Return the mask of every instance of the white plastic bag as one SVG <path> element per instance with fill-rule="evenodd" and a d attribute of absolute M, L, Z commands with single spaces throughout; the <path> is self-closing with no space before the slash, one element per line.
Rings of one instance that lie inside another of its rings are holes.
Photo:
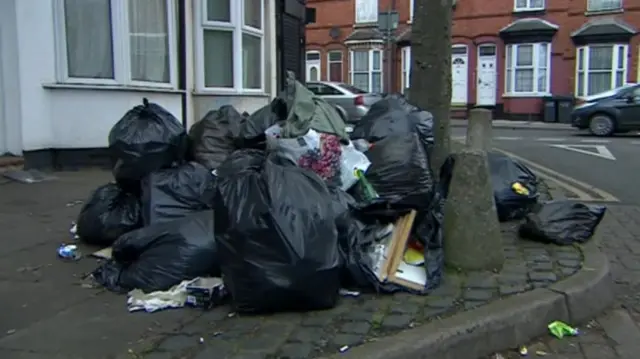
<path fill-rule="evenodd" d="M 354 185 L 355 185 L 358 179 L 355 173 L 358 170 L 365 172 L 371 164 L 365 154 L 357 150 L 353 144 L 349 141 L 349 145 L 342 145 L 341 166 L 341 188 L 346 191 Z"/>

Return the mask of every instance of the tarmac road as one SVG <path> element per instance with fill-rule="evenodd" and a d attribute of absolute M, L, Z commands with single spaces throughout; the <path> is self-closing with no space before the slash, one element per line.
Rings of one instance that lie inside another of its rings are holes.
<path fill-rule="evenodd" d="M 590 136 L 577 130 L 546 130 L 493 128 L 494 147 L 520 158 L 543 178 L 552 180 L 565 190 L 574 193 L 581 201 L 618 202 L 625 204 L 640 204 L 640 191 L 637 186 L 640 181 L 640 134 L 623 135 L 609 138 L 601 138 Z M 451 134 L 455 139 L 463 140 L 466 132 L 464 128 L 454 127 Z"/>

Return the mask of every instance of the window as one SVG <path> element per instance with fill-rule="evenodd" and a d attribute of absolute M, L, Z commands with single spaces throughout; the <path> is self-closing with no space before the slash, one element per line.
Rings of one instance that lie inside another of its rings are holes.
<path fill-rule="evenodd" d="M 353 94 L 366 94 L 367 92 L 365 91 L 350 85 L 342 83 L 336 85 L 339 87 Z"/>
<path fill-rule="evenodd" d="M 512 95 L 532 95 L 537 96 L 549 93 L 551 47 L 551 43 L 536 43 L 534 44 L 522 44 L 508 45 L 506 49 L 506 93 Z"/>
<path fill-rule="evenodd" d="M 366 91 L 371 92 L 378 93 L 382 92 L 382 51 L 375 49 L 371 50 L 355 50 L 351 51 L 350 71 L 351 75 L 351 84 Z"/>
<path fill-rule="evenodd" d="M 411 47 L 403 47 L 401 55 L 402 67 L 401 87 L 401 91 L 403 94 L 408 87 L 409 87 L 410 83 L 411 56 Z"/>
<path fill-rule="evenodd" d="M 327 56 L 328 64 L 328 71 L 327 75 L 328 81 L 337 82 L 343 82 L 343 51 L 330 51 Z"/>
<path fill-rule="evenodd" d="M 199 42 L 197 59 L 200 76 L 196 76 L 199 82 L 198 87 L 203 90 L 218 90 L 240 92 L 262 92 L 264 87 L 264 0 L 200 0 L 200 12 L 201 28 L 198 32 Z"/>
<path fill-rule="evenodd" d="M 58 77 L 60 82 L 138 86 L 171 87 L 175 84 L 175 71 L 176 57 L 175 48 L 174 9 L 172 0 L 55 0 L 56 30 Z"/>
<path fill-rule="evenodd" d="M 372 23 L 378 21 L 378 0 L 355 0 L 355 23 Z"/>
<path fill-rule="evenodd" d="M 314 83 L 316 84 L 311 84 L 307 86 L 310 91 L 319 96 L 327 96 L 344 95 L 342 92 L 335 88 L 334 87 L 319 83 Z"/>
<path fill-rule="evenodd" d="M 622 9 L 622 0 L 588 0 L 587 5 L 587 11 L 609 11 Z"/>
<path fill-rule="evenodd" d="M 545 0 L 515 0 L 514 7 L 514 11 L 529 11 L 544 10 L 545 8 Z"/>
<path fill-rule="evenodd" d="M 578 48 L 576 62 L 576 96 L 581 97 L 592 95 L 623 86 L 626 82 L 628 45 L 607 44 L 607 45 L 594 45 Z"/>

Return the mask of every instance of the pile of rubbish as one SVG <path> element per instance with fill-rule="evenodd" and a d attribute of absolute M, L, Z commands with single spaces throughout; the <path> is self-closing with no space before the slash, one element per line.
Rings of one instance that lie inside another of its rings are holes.
<path fill-rule="evenodd" d="M 175 117 L 159 105 L 146 101 L 130 110 L 113 127 L 108 137 L 115 181 L 95 189 L 77 216 L 77 235 L 82 242 L 112 249 L 110 259 L 93 271 L 93 279 L 112 291 L 130 293 L 129 304 L 145 308 L 143 295 L 162 292 L 158 297 L 175 303 L 174 291 L 187 290 L 191 304 L 206 306 L 229 294 L 236 311 L 248 313 L 333 308 L 342 288 L 389 293 L 403 290 L 424 295 L 441 283 L 444 262 L 442 225 L 447 189 L 455 160 L 445 162 L 442 179 L 435 179 L 430 169 L 429 156 L 433 143 L 433 119 L 430 113 L 411 105 L 400 95 L 390 95 L 373 105 L 349 137 L 343 121 L 333 107 L 311 93 L 290 75 L 284 92 L 270 104 L 248 116 L 227 105 L 210 112 L 187 132 Z M 537 177 L 524 166 L 503 155 L 491 154 L 490 161 L 496 203 L 501 220 L 526 219 L 522 234 L 554 242 L 587 240 L 603 215 L 576 205 L 543 204 L 537 212 Z"/>

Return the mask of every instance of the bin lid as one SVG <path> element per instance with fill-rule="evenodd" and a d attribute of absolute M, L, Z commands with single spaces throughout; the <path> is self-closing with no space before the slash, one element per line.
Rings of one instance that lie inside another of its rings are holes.
<path fill-rule="evenodd" d="M 573 96 L 567 95 L 553 95 L 552 98 L 555 101 L 574 101 L 575 98 Z"/>

